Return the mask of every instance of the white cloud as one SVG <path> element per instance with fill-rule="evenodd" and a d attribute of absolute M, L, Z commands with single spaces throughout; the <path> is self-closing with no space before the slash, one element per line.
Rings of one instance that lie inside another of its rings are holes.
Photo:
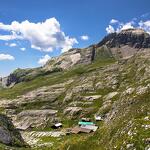
<path fill-rule="evenodd" d="M 87 35 L 84 35 L 80 36 L 81 40 L 85 40 L 83 41 L 89 40 L 89 36 Z"/>
<path fill-rule="evenodd" d="M 0 40 L 2 40 L 6 41 L 18 39 L 22 40 L 24 38 L 22 36 L 18 35 L 17 34 L 17 33 L 12 30 L 9 29 L 9 30 L 6 28 L 4 27 L 9 25 L 5 25 L 2 23 L 0 23 L 0 30 L 9 31 L 10 31 L 10 34 L 8 35 L 0 35 Z"/>
<path fill-rule="evenodd" d="M 112 19 L 110 22 L 110 24 L 114 24 L 119 23 L 119 21 L 115 19 Z"/>
<path fill-rule="evenodd" d="M 128 23 L 122 25 L 122 28 L 119 30 L 123 30 L 130 29 L 134 28 L 132 24 L 134 24 L 132 22 L 128 22 Z"/>
<path fill-rule="evenodd" d="M 10 43 L 9 46 L 12 47 L 16 47 L 18 45 L 15 43 Z"/>
<path fill-rule="evenodd" d="M 47 61 L 51 59 L 52 58 L 48 55 L 44 55 L 46 56 L 41 56 L 43 57 L 39 59 L 38 64 L 43 65 L 45 65 Z"/>
<path fill-rule="evenodd" d="M 109 25 L 106 29 L 107 33 L 109 34 L 115 32 L 115 30 L 113 26 Z"/>
<path fill-rule="evenodd" d="M 7 60 L 14 60 L 15 59 L 12 55 L 6 54 L 0 54 L 0 61 Z"/>
<path fill-rule="evenodd" d="M 47 52 L 60 48 L 63 52 L 68 50 L 68 49 L 72 48 L 73 45 L 78 43 L 76 39 L 74 38 L 70 38 L 70 37 L 65 35 L 65 33 L 61 30 L 59 22 L 54 18 L 50 18 L 50 19 L 45 20 L 45 22 L 40 22 L 36 23 L 30 22 L 27 20 L 20 23 L 16 21 L 14 21 L 9 25 L 1 23 L 0 24 L 0 30 L 10 32 L 10 34 L 6 35 L 0 35 L 0 40 L 4 40 L 7 41 L 17 39 L 22 40 L 26 40 L 30 42 L 32 48 L 42 51 L 46 51 Z"/>
<path fill-rule="evenodd" d="M 27 49 L 23 47 L 19 49 L 22 51 L 25 51 Z"/>
<path fill-rule="evenodd" d="M 130 29 L 135 28 L 134 25 L 135 23 L 132 19 L 132 21 L 125 23 L 123 23 L 119 21 L 118 22 L 117 26 L 114 27 L 113 25 L 108 25 L 107 29 L 106 27 L 106 32 L 109 34 L 115 32 L 121 32 L 119 31 Z M 112 21 L 111 19 L 110 24 Z"/>
<path fill-rule="evenodd" d="M 136 28 L 140 28 L 144 30 L 148 33 L 150 34 L 150 19 L 148 19 L 148 17 L 150 14 L 150 13 L 145 13 L 147 14 L 144 14 L 139 17 L 133 18 L 128 22 L 125 23 L 118 20 L 113 19 L 111 20 L 110 21 L 110 22 L 107 28 L 106 29 L 106 30 L 108 34 L 114 32 L 119 32 L 123 30 Z M 146 19 L 147 17 L 147 21 Z"/>
<path fill-rule="evenodd" d="M 143 29 L 150 34 L 150 20 L 146 20 L 148 21 L 143 22 L 145 21 L 140 21 L 139 23 L 139 27 Z"/>

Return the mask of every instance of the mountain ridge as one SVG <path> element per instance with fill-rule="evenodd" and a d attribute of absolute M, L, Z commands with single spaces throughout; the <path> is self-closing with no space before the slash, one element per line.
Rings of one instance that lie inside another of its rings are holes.
<path fill-rule="evenodd" d="M 67 70 L 77 65 L 84 65 L 92 63 L 95 59 L 99 59 L 112 58 L 116 59 L 117 61 L 121 59 L 126 59 L 133 56 L 136 52 L 143 50 L 147 48 L 150 48 L 150 35 L 143 30 L 141 29 L 126 29 L 128 30 L 123 30 L 118 33 L 117 32 L 113 33 L 110 34 L 104 37 L 99 43 L 92 45 L 91 45 L 86 48 L 75 48 L 71 49 L 67 52 L 64 53 L 57 57 L 50 59 L 43 67 L 32 69 L 18 69 L 12 73 L 7 77 L 1 78 L 0 85 L 3 87 L 11 87 L 17 83 L 21 82 L 22 81 L 26 81 L 30 80 L 30 76 L 36 77 L 37 76 L 43 73 L 44 74 L 65 70 Z M 24 80 L 24 76 L 29 76 L 29 78 L 25 79 Z"/>

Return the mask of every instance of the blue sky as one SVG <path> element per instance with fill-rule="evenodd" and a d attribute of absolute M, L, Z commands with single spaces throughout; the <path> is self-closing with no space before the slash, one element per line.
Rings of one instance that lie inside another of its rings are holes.
<path fill-rule="evenodd" d="M 140 27 L 150 32 L 150 1 L 148 0 L 79 0 L 1 0 L 0 5 L 0 76 L 5 76 L 17 68 L 27 68 L 36 67 L 41 65 L 45 63 L 50 58 L 58 55 L 72 47 L 85 47 L 91 44 L 98 42 L 108 33 L 114 32 L 123 29 L 134 27 Z"/>

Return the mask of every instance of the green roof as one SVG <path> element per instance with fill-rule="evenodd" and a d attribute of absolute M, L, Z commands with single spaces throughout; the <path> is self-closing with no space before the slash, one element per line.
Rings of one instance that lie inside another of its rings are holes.
<path fill-rule="evenodd" d="M 83 122 L 81 121 L 77 124 L 82 125 L 94 125 L 94 123 L 92 122 Z"/>

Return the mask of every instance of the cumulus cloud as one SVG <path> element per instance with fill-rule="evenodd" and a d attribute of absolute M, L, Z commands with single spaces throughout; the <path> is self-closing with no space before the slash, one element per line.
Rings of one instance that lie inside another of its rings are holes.
<path fill-rule="evenodd" d="M 139 17 L 140 18 L 135 18 L 131 19 L 131 21 L 125 23 L 123 22 L 118 21 L 120 20 L 116 20 L 114 19 L 110 20 L 110 22 L 108 26 L 107 28 L 106 26 L 106 32 L 109 34 L 115 32 L 119 32 L 123 30 L 136 28 L 140 28 L 144 30 L 148 33 L 150 34 L 150 20 L 148 19 L 143 21 L 143 16 L 146 16 L 150 14 L 148 13 L 146 14 L 145 14 Z"/>
<path fill-rule="evenodd" d="M 87 35 L 84 35 L 80 36 L 81 40 L 85 40 L 83 41 L 89 40 L 89 36 Z"/>
<path fill-rule="evenodd" d="M 145 21 L 140 21 L 139 23 L 139 27 L 143 29 L 149 33 L 150 35 L 150 20 L 147 21 L 143 22 Z"/>
<path fill-rule="evenodd" d="M 9 32 L 9 34 L 7 35 L 0 35 L 0 40 L 4 40 L 7 41 L 16 39 L 21 40 L 26 40 L 30 42 L 32 48 L 42 51 L 46 51 L 47 52 L 52 51 L 55 49 L 61 49 L 63 53 L 65 51 L 66 51 L 71 48 L 72 48 L 73 45 L 78 43 L 76 39 L 65 35 L 65 34 L 61 29 L 59 22 L 55 19 L 57 18 L 51 18 L 49 19 L 48 19 L 43 22 L 34 23 L 27 20 L 20 23 L 16 21 L 14 21 L 10 24 L 7 25 L 7 24 L 0 23 L 0 30 Z"/>
<path fill-rule="evenodd" d="M 106 27 L 106 32 L 109 34 L 115 32 L 119 32 L 123 30 L 130 29 L 134 28 L 133 23 L 134 25 L 134 21 L 129 22 L 125 23 L 119 22 L 118 20 L 118 26 L 116 28 L 112 25 L 108 25 L 108 27 Z M 111 19 L 110 23 L 112 21 Z"/>
<path fill-rule="evenodd" d="M 14 43 L 7 44 L 11 47 L 16 47 L 18 45 L 15 43 Z"/>
<path fill-rule="evenodd" d="M 19 39 L 23 39 L 21 36 L 17 35 L 14 31 L 10 31 L 10 34 L 8 35 L 1 35 L 0 33 L 0 40 L 8 41 L 11 40 Z M 0 30 L 4 30 L 5 32 L 6 29 L 1 28 L 5 25 L 1 23 L 0 24 Z"/>
<path fill-rule="evenodd" d="M 115 32 L 115 30 L 113 26 L 109 25 L 106 29 L 106 32 L 109 34 Z"/>
<path fill-rule="evenodd" d="M 110 22 L 110 24 L 115 24 L 119 22 L 118 20 L 114 19 L 113 18 Z"/>
<path fill-rule="evenodd" d="M 22 51 L 25 51 L 27 49 L 23 47 L 19 49 Z"/>
<path fill-rule="evenodd" d="M 41 56 L 43 57 L 39 59 L 38 64 L 43 65 L 45 65 L 47 61 L 51 59 L 52 58 L 48 55 L 44 55 L 46 56 Z"/>
<path fill-rule="evenodd" d="M 15 59 L 12 55 L 6 54 L 0 54 L 0 61 L 7 60 L 14 60 Z"/>
<path fill-rule="evenodd" d="M 122 28 L 119 30 L 123 30 L 130 29 L 134 28 L 132 24 L 134 24 L 132 22 L 128 22 L 128 23 L 122 25 Z"/>

